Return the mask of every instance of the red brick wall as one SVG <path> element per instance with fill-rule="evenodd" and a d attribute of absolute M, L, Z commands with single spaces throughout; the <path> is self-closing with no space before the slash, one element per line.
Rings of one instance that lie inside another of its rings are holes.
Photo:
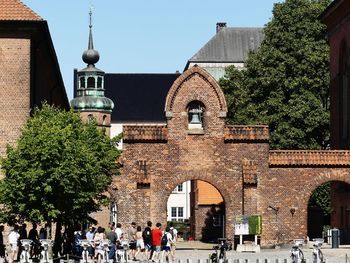
<path fill-rule="evenodd" d="M 296 238 L 307 238 L 307 206 L 310 195 L 316 188 L 325 182 L 334 180 L 350 182 L 350 173 L 348 162 L 343 162 L 350 153 L 346 151 L 332 152 L 311 151 L 295 152 L 291 151 L 269 152 L 267 127 L 237 127 L 225 128 L 225 121 L 222 117 L 227 108 L 221 90 L 206 72 L 194 66 L 176 80 L 167 97 L 166 110 L 168 118 L 167 127 L 160 129 L 151 129 L 138 126 L 130 128 L 137 136 L 129 136 L 125 142 L 121 161 L 123 165 L 120 176 L 116 176 L 114 182 L 115 194 L 118 205 L 118 221 L 125 225 L 133 221 L 143 226 L 147 221 L 166 223 L 166 208 L 168 197 L 176 186 L 188 180 L 202 180 L 211 184 L 222 194 L 225 203 L 226 225 L 226 237 L 233 238 L 235 216 L 243 214 L 247 215 L 256 214 L 262 215 L 263 224 L 262 245 L 271 245 L 281 242 L 287 242 Z M 205 105 L 204 126 L 204 134 L 196 135 L 188 133 L 186 105 L 193 100 L 200 100 Z M 199 206 L 192 209 L 196 227 L 192 230 L 199 239 L 208 207 Z M 296 210 L 292 216 L 291 209 Z M 142 141 L 142 133 L 146 137 Z"/>
<path fill-rule="evenodd" d="M 1 99 L 0 104 L 1 109 L 0 120 L 0 153 L 3 157 L 6 151 L 6 145 L 9 143 L 13 145 L 21 134 L 21 129 L 28 119 L 30 111 L 30 54 L 31 44 L 30 39 L 18 38 L 0 38 L 0 95 Z"/>

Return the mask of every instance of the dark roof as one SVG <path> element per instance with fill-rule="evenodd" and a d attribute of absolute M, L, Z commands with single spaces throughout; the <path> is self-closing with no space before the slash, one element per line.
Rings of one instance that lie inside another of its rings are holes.
<path fill-rule="evenodd" d="M 264 37 L 263 30 L 262 28 L 242 28 L 224 27 L 198 51 L 188 62 L 245 62 L 245 61 L 250 50 L 256 50 L 260 45 Z"/>
<path fill-rule="evenodd" d="M 112 114 L 112 122 L 147 122 L 154 123 L 165 122 L 165 114 L 164 112 L 166 96 L 173 83 L 180 74 L 178 73 L 171 74 L 105 74 L 105 96 L 111 99 L 114 103 L 114 108 Z"/>

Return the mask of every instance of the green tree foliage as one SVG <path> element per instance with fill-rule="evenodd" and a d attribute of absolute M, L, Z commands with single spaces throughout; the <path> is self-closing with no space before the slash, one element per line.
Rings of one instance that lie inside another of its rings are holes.
<path fill-rule="evenodd" d="M 329 137 L 329 47 L 326 41 L 326 28 L 317 18 L 330 2 L 330 0 L 287 0 L 283 3 L 274 4 L 273 17 L 264 29 L 265 38 L 260 47 L 255 53 L 250 53 L 246 63 L 246 70 L 239 71 L 233 67 L 227 69 L 225 78 L 219 82 L 226 95 L 229 109 L 229 122 L 235 124 L 268 124 L 271 131 L 270 148 L 281 149 L 322 149 L 328 147 Z"/>
<path fill-rule="evenodd" d="M 321 208 L 325 216 L 330 214 L 331 210 L 331 194 L 330 196 L 331 188 L 331 182 L 328 182 L 323 184 L 317 188 L 312 193 L 309 200 L 308 206 L 311 207 L 316 207 Z"/>
<path fill-rule="evenodd" d="M 6 177 L 0 183 L 0 201 L 3 205 L 0 216 L 4 222 L 14 222 L 23 220 L 35 222 L 58 222 L 68 226 L 78 222 L 94 220 L 88 215 L 98 210 L 101 204 L 106 198 L 103 194 L 112 181 L 112 173 L 117 173 L 116 160 L 120 153 L 116 146 L 119 138 L 110 139 L 97 127 L 94 121 L 87 124 L 82 123 L 78 114 L 71 111 L 67 112 L 51 106 L 44 104 L 42 109 L 36 109 L 24 128 L 16 146 L 7 148 L 7 157 L 3 159 L 1 165 Z"/>

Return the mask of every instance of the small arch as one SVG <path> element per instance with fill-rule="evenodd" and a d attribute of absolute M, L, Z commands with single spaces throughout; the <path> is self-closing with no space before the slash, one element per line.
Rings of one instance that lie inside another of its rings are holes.
<path fill-rule="evenodd" d="M 95 88 L 95 78 L 93 77 L 89 77 L 87 80 L 87 88 Z"/>
<path fill-rule="evenodd" d="M 85 88 L 85 77 L 80 77 L 79 82 L 80 80 L 80 88 Z"/>
<path fill-rule="evenodd" d="M 102 88 L 102 77 L 98 77 L 97 82 L 97 88 Z"/>
<path fill-rule="evenodd" d="M 203 129 L 204 127 L 204 118 L 205 108 L 204 104 L 201 101 L 195 100 L 189 103 L 186 108 L 186 111 L 188 115 L 188 128 L 191 129 Z"/>
<path fill-rule="evenodd" d="M 218 84 L 212 76 L 206 71 L 200 67 L 198 66 L 194 66 L 186 71 L 180 76 L 176 79 L 169 91 L 166 98 L 165 111 L 166 112 L 172 112 L 173 107 L 173 103 L 178 92 L 181 88 L 184 82 L 189 79 L 196 75 L 198 75 L 205 81 L 209 84 L 209 85 L 214 91 L 217 97 L 219 105 L 220 105 L 220 111 L 227 113 L 227 106 L 224 94 L 222 90 Z"/>
<path fill-rule="evenodd" d="M 103 118 L 102 125 L 106 125 L 107 120 L 107 116 L 105 115 L 103 115 Z"/>
<path fill-rule="evenodd" d="M 89 123 L 93 122 L 95 119 L 93 115 L 94 114 L 88 114 L 87 121 Z"/>

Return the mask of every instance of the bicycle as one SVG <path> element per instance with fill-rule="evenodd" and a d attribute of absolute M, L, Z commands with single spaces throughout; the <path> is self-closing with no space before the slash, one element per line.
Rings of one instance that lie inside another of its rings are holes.
<path fill-rule="evenodd" d="M 26 263 L 30 263 L 33 261 L 30 258 L 30 253 L 31 245 L 33 241 L 29 239 L 23 239 L 19 241 L 21 241 L 21 246 L 22 244 L 23 249 L 20 255 L 20 262 L 22 263 L 22 262 Z"/>
<path fill-rule="evenodd" d="M 88 248 L 92 246 L 90 241 L 86 239 L 84 239 L 79 241 L 79 245 L 83 248 L 82 254 L 82 258 L 81 263 L 89 263 L 89 253 Z"/>
<path fill-rule="evenodd" d="M 42 250 L 40 254 L 40 262 L 43 263 L 47 263 L 52 262 L 49 257 L 49 247 L 52 245 L 53 241 L 49 239 L 40 239 L 40 244 L 43 249 Z"/>
<path fill-rule="evenodd" d="M 324 259 L 323 254 L 321 250 L 321 247 L 323 243 L 323 239 L 313 239 L 314 242 L 313 247 L 312 258 L 313 256 L 313 263 L 324 263 Z"/>
<path fill-rule="evenodd" d="M 128 262 L 128 257 L 129 241 L 127 240 L 122 240 L 121 239 L 120 244 L 117 244 L 116 249 L 116 261 L 120 263 L 120 261 L 121 263 L 123 258 L 126 263 Z"/>
<path fill-rule="evenodd" d="M 304 240 L 302 239 L 297 239 L 295 240 L 294 241 L 294 245 L 292 246 L 291 253 L 291 262 L 294 263 L 305 263 L 306 261 L 305 262 L 303 251 L 301 249 L 304 243 Z"/>
<path fill-rule="evenodd" d="M 232 243 L 227 240 L 229 239 L 223 238 L 218 238 L 218 243 L 220 243 L 212 248 L 216 251 L 210 255 L 210 262 L 213 263 L 217 263 L 221 261 L 221 262 L 226 263 L 228 262 L 226 255 L 226 251 L 232 249 Z M 219 256 L 218 255 L 218 250 L 220 251 Z"/>
<path fill-rule="evenodd" d="M 109 263 L 109 255 L 108 257 L 109 252 L 110 240 L 106 239 L 104 239 L 100 241 L 96 249 L 97 249 L 96 254 L 96 259 L 98 263 L 102 263 L 101 262 L 105 263 Z"/>

